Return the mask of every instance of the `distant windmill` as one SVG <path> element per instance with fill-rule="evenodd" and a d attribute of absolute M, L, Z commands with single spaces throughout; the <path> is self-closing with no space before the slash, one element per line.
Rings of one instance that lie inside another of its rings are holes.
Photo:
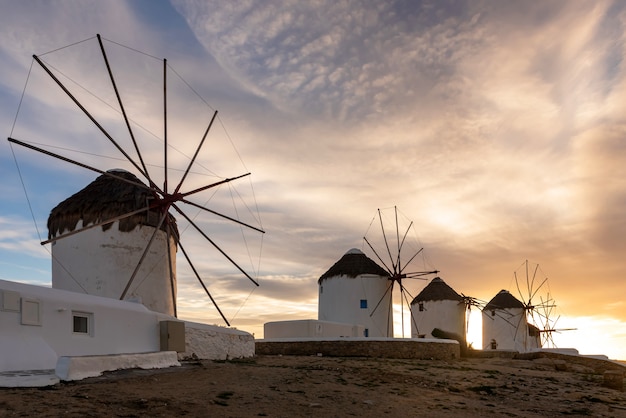
<path fill-rule="evenodd" d="M 572 329 L 557 329 L 555 326 L 559 318 L 553 319 L 554 310 L 557 306 L 548 289 L 548 279 L 543 273 L 537 264 L 531 266 L 526 259 L 513 274 L 516 289 L 519 295 L 519 299 L 505 289 L 501 291 L 487 303 L 478 302 L 472 298 L 466 298 L 467 307 L 478 306 L 483 310 L 483 349 L 512 349 L 523 352 L 544 347 L 554 347 L 553 333 Z"/>
<path fill-rule="evenodd" d="M 418 243 L 413 226 L 413 222 L 406 219 L 402 223 L 398 216 L 398 210 L 395 206 L 386 211 L 377 210 L 377 214 L 373 218 L 363 239 L 366 245 L 388 274 L 388 284 L 385 292 L 376 303 L 370 315 L 374 315 L 384 304 L 388 317 L 393 318 L 393 292 L 396 285 L 400 292 L 402 334 L 404 338 L 405 327 L 404 322 L 404 311 L 405 305 L 410 312 L 412 302 L 414 298 L 406 287 L 406 280 L 427 280 L 428 276 L 437 274 L 439 270 L 428 270 L 418 267 L 417 256 L 422 255 L 421 260 L 423 260 L 423 248 Z M 387 336 L 393 336 L 393 329 L 387 329 Z M 393 325 L 393 321 L 385 321 L 389 324 Z"/>
<path fill-rule="evenodd" d="M 548 279 L 540 269 L 539 264 L 530 265 L 527 259 L 513 272 L 517 290 L 524 306 L 525 316 L 528 323 L 534 327 L 541 338 L 540 342 L 542 347 L 556 347 L 553 337 L 553 333 L 558 333 L 564 331 L 576 330 L 573 328 L 556 328 L 560 315 L 554 319 L 555 310 L 557 306 L 555 301 L 551 295 L 548 284 Z M 517 332 L 519 332 L 520 326 L 518 323 Z"/>

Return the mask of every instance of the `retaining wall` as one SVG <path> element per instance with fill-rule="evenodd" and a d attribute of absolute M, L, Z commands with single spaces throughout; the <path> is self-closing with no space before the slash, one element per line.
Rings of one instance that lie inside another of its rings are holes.
<path fill-rule="evenodd" d="M 296 340 L 276 339 L 257 340 L 255 344 L 256 354 L 263 355 L 317 355 L 341 357 L 361 357 L 384 358 L 415 359 L 440 359 L 447 360 L 460 358 L 460 349 L 458 341 L 448 340 L 422 339 L 396 339 L 386 338 L 382 339 L 366 338 L 345 339 L 300 339 Z"/>

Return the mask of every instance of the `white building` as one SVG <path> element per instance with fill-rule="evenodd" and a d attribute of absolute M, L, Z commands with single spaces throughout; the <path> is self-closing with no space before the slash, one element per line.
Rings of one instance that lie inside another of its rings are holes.
<path fill-rule="evenodd" d="M 61 237 L 52 242 L 52 288 L 112 298 L 120 299 L 132 277 L 132 282 L 124 295 L 123 299 L 141 302 L 151 310 L 176 317 L 176 241 L 174 234 L 178 235 L 175 218 L 168 214 L 144 258 L 140 263 L 143 253 L 159 222 L 160 214 L 156 209 L 144 211 L 108 224 L 81 231 L 73 235 L 67 234 L 81 228 L 146 208 L 154 198 L 147 189 L 102 174 L 86 187 L 62 202 L 52 210 L 48 219 L 49 238 Z M 143 184 L 135 175 L 123 170 L 110 170 L 110 172 L 131 182 Z M 173 231 L 167 243 L 166 222 Z"/>
<path fill-rule="evenodd" d="M 318 319 L 322 321 L 359 325 L 364 326 L 363 337 L 393 337 L 393 324 L 391 284 L 388 272 L 377 264 L 358 249 L 351 249 L 327 271 L 319 278 Z"/>
<path fill-rule="evenodd" d="M 52 289 L 0 280 L 0 372 L 55 369 L 59 379 L 72 380 L 97 375 L 106 370 L 134 367 L 154 368 L 178 365 L 178 357 L 193 356 L 204 359 L 222 359 L 254 356 L 254 337 L 246 332 L 215 326 L 176 320 L 176 222 L 170 214 L 166 216 L 167 229 L 157 228 L 160 216 L 158 210 L 142 211 L 128 217 L 123 215 L 148 207 L 153 196 L 140 186 L 102 175 L 89 185 L 54 208 L 48 220 L 49 238 L 61 237 L 52 244 Z M 122 170 L 114 170 L 114 174 L 132 182 L 141 183 L 134 175 Z M 114 222 L 71 234 L 83 225 L 95 225 L 115 217 Z M 149 241 L 154 234 L 154 240 L 149 251 L 143 255 Z"/>
<path fill-rule="evenodd" d="M 152 352 L 161 351 L 159 321 L 177 320 L 167 315 L 151 311 L 141 304 L 37 286 L 0 280 L 0 371 L 54 369 L 60 356 L 107 355 Z"/>
<path fill-rule="evenodd" d="M 411 338 L 425 337 L 428 338 L 441 336 L 431 334 L 435 328 L 450 334 L 455 334 L 465 341 L 466 337 L 466 308 L 462 297 L 440 278 L 436 276 L 411 302 Z"/>
<path fill-rule="evenodd" d="M 535 349 L 541 348 L 539 330 L 535 327 L 527 322 L 526 310 L 522 302 L 517 299 L 506 290 L 501 290 L 483 309 L 482 313 L 483 335 L 483 350 L 511 350 L 521 352 L 526 352 Z"/>
<path fill-rule="evenodd" d="M 178 365 L 178 357 L 194 356 L 203 359 L 221 359 L 249 357 L 254 355 L 254 338 L 247 332 L 210 325 L 180 321 L 168 315 L 148 310 L 143 304 L 32 285 L 0 280 L 0 368 L 0 372 L 42 370 L 56 370 L 58 379 L 48 381 L 38 381 L 34 386 L 57 383 L 59 379 L 72 380 L 98 375 L 104 371 L 122 368 L 157 368 Z"/>

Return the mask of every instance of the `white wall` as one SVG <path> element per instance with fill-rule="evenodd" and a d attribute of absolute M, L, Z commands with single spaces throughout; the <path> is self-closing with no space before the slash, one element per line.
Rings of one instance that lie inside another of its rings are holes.
<path fill-rule="evenodd" d="M 524 352 L 538 348 L 535 338 L 528 335 L 528 325 L 524 309 L 520 308 L 511 308 L 495 310 L 495 315 L 492 314 L 493 310 L 487 310 L 482 312 L 483 334 L 483 349 L 488 350 L 492 349 L 491 343 L 494 339 L 497 344 L 496 350 L 514 350 L 520 352 Z"/>
<path fill-rule="evenodd" d="M 177 320 L 166 315 L 150 311 L 141 304 L 129 302 L 0 280 L 0 362 L 0 371 L 54 369 L 58 356 L 76 356 L 150 352 L 160 350 L 159 329 L 159 320 Z M 86 314 L 91 317 L 91 327 L 88 334 L 73 332 L 73 315 L 77 313 Z M 37 319 L 40 325 L 27 325 L 22 322 L 37 323 Z M 15 309 L 15 300 L 20 308 Z"/>
<path fill-rule="evenodd" d="M 138 226 L 131 232 L 119 232 L 117 221 L 108 230 L 104 231 L 99 226 L 55 241 L 52 245 L 52 284 L 53 288 L 119 299 L 140 259 L 143 252 L 155 229 L 149 226 Z M 151 310 L 174 316 L 175 295 L 172 296 L 167 253 L 167 240 L 165 232 L 159 231 L 148 253 L 125 298 L 129 300 L 138 300 Z M 176 271 L 176 248 L 174 239 L 170 238 L 170 246 L 174 275 Z M 78 222 L 77 228 L 82 227 L 82 221 Z M 174 279 L 174 291 L 176 288 Z"/>
<path fill-rule="evenodd" d="M 393 315 L 389 308 L 391 303 L 391 292 L 384 293 L 391 284 L 387 278 L 375 275 L 360 275 L 355 278 L 344 276 L 326 278 L 322 280 L 319 286 L 318 311 L 318 320 L 325 321 L 363 325 L 369 337 L 393 337 Z M 367 300 L 367 308 L 361 309 L 360 300 Z M 371 317 L 370 315 L 384 294 L 383 300 Z"/>
<path fill-rule="evenodd" d="M 321 337 L 364 337 L 364 331 L 365 327 L 361 325 L 357 325 L 317 320 L 303 320 L 285 321 L 269 322 L 264 324 L 264 339 L 279 338 Z"/>
<path fill-rule="evenodd" d="M 411 337 L 416 338 L 420 335 L 425 335 L 426 338 L 433 338 L 431 331 L 435 328 L 454 333 L 464 338 L 466 334 L 465 305 L 459 301 L 447 300 L 439 300 L 435 301 L 423 301 L 424 311 L 419 311 L 419 303 L 411 304 L 411 313 L 412 317 L 411 324 Z"/>

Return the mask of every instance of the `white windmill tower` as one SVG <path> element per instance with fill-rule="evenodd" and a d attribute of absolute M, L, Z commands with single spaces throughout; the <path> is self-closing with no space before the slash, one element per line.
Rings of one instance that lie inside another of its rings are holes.
<path fill-rule="evenodd" d="M 144 210 L 153 198 L 147 190 L 131 183 L 143 184 L 136 176 L 124 170 L 109 170 L 108 173 L 129 181 L 125 182 L 103 174 L 83 189 L 62 202 L 52 210 L 48 219 L 48 239 L 56 239 L 52 243 L 52 288 L 62 289 L 99 296 L 137 301 L 154 311 L 176 316 L 176 254 L 178 233 L 175 219 L 171 214 L 159 225 L 160 214 L 155 210 Z M 113 221 L 96 228 L 82 229 L 103 220 Z M 149 250 L 142 256 L 147 243 L 155 235 Z M 138 211 L 134 216 L 122 216 Z"/>
<path fill-rule="evenodd" d="M 466 311 L 464 298 L 460 295 L 440 278 L 436 277 L 411 301 L 411 337 L 416 338 L 424 336 L 428 338 L 434 336 L 432 331 L 436 329 L 450 335 L 453 334 L 459 337 L 462 342 L 466 342 Z"/>
<path fill-rule="evenodd" d="M 483 308 L 483 349 L 511 349 L 521 352 L 526 352 L 546 347 L 556 348 L 552 334 L 575 329 L 571 328 L 556 329 L 556 325 L 560 317 L 552 318 L 556 306 L 555 301 L 550 294 L 548 283 L 548 279 L 540 268 L 538 264 L 530 265 L 526 259 L 513 274 L 515 286 L 522 301 L 512 296 L 508 291 L 503 290 Z M 472 302 L 473 298 L 466 298 L 468 303 L 478 306 L 482 304 Z"/>
<path fill-rule="evenodd" d="M 483 335 L 483 350 L 512 350 L 520 352 L 525 352 L 535 349 L 540 348 L 540 337 L 538 329 L 527 322 L 525 305 L 506 290 L 501 290 L 496 296 L 489 301 L 482 311 Z"/>
<path fill-rule="evenodd" d="M 329 321 L 365 326 L 365 337 L 393 337 L 393 318 L 388 314 L 391 304 L 391 293 L 387 291 L 389 287 L 388 272 L 377 264 L 358 249 L 351 249 L 327 271 L 319 278 L 318 319 L 322 321 Z M 379 309 L 374 305 L 380 301 Z"/>

